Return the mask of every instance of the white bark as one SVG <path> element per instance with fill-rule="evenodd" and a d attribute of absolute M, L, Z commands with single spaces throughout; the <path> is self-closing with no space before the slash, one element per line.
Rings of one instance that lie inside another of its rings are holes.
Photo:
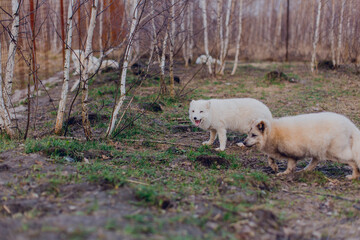
<path fill-rule="evenodd" d="M 352 7 L 353 0 L 348 0 L 349 2 L 348 16 L 347 19 L 347 35 L 348 39 L 351 39 L 352 38 L 351 33 L 351 25 L 352 11 L 353 5 Z"/>
<path fill-rule="evenodd" d="M 90 123 L 88 117 L 88 95 L 89 61 L 93 52 L 92 48 L 92 44 L 95 26 L 96 24 L 97 9 L 98 5 L 98 0 L 93 0 L 93 4 L 92 6 L 90 20 L 87 34 L 87 38 L 85 50 L 85 65 L 83 77 L 81 77 L 82 100 L 82 124 L 84 129 L 85 135 L 88 140 L 91 139 L 91 132 Z"/>
<path fill-rule="evenodd" d="M 311 64 L 311 71 L 313 72 L 315 69 L 317 65 L 316 62 L 316 52 L 317 44 L 319 40 L 320 22 L 321 16 L 322 0 L 320 0 L 318 5 L 317 16 L 315 30 L 313 46 L 313 50 Z"/>
<path fill-rule="evenodd" d="M 222 7 L 223 9 L 223 0 L 218 0 L 217 3 L 217 25 L 218 37 L 219 51 L 219 55 L 220 65 L 222 65 L 222 59 L 224 48 L 223 28 Z M 217 66 L 220 67 L 217 69 L 221 69 L 221 66 Z"/>
<path fill-rule="evenodd" d="M 170 10 L 171 20 L 171 26 L 170 41 L 169 50 L 170 48 L 170 53 L 169 57 L 170 63 L 169 68 L 170 82 L 169 86 L 170 90 L 170 96 L 173 97 L 175 96 L 174 81 L 174 73 L 173 69 L 174 61 L 173 59 L 175 42 L 175 26 L 176 28 L 175 19 L 175 0 L 171 0 L 171 6 Z"/>
<path fill-rule="evenodd" d="M 168 28 L 167 26 L 166 30 L 162 45 L 162 52 L 161 59 L 159 65 L 161 71 L 160 74 L 160 90 L 161 94 L 165 94 L 166 90 L 165 77 L 165 56 L 167 44 L 168 36 Z"/>
<path fill-rule="evenodd" d="M 100 11 L 99 22 L 99 46 L 100 54 L 100 58 L 101 60 L 104 54 L 103 51 L 104 51 L 103 48 L 102 35 L 103 37 L 103 27 L 104 11 L 103 13 L 104 7 L 104 0 L 100 0 L 99 4 L 100 6 L 99 13 Z"/>
<path fill-rule="evenodd" d="M 19 4 L 18 0 L 12 0 L 12 13 L 13 19 L 10 36 L 10 41 L 8 53 L 8 57 L 5 72 L 5 86 L 4 90 L 3 95 L 5 102 L 6 107 L 9 108 L 11 99 L 12 91 L 12 84 L 14 72 L 14 67 L 16 50 L 18 41 L 19 25 Z"/>
<path fill-rule="evenodd" d="M 70 72 L 70 65 L 72 40 L 73 26 L 73 10 L 74 0 L 70 0 L 72 1 L 69 4 L 68 11 L 67 28 L 67 36 L 65 44 L 65 59 L 63 75 L 63 84 L 61 94 L 61 99 L 60 99 L 55 128 L 55 134 L 59 134 L 62 128 L 66 105 L 66 101 L 68 93 L 69 84 Z"/>
<path fill-rule="evenodd" d="M 274 40 L 276 47 L 278 44 L 281 40 L 281 31 L 282 21 L 283 9 L 283 5 L 282 0 L 280 0 L 279 12 L 278 13 L 276 25 L 276 27 L 275 42 Z"/>
<path fill-rule="evenodd" d="M 59 50 L 58 46 L 59 40 L 58 34 L 56 26 L 57 25 L 59 24 L 55 24 L 55 28 L 53 30 L 53 39 L 51 48 L 53 52 L 58 52 Z M 60 11 L 60 1 L 58 0 L 53 0 L 53 3 L 55 3 L 55 10 L 53 14 L 52 15 L 54 23 L 57 23 L 57 13 L 61 12 Z"/>
<path fill-rule="evenodd" d="M 228 49 L 229 40 L 230 30 L 230 17 L 232 0 L 228 0 L 227 5 L 226 13 L 225 26 L 225 36 L 223 52 L 221 63 L 221 69 L 220 74 L 224 75 L 225 65 L 225 60 L 227 55 Z"/>
<path fill-rule="evenodd" d="M 4 101 L 3 92 L 4 87 L 2 79 L 2 66 L 1 62 L 2 57 L 1 52 L 1 37 L 0 40 L 0 106 L 1 128 L 4 128 L 7 133 L 10 137 L 14 137 L 14 133 L 11 127 L 11 120 L 10 115 Z"/>
<path fill-rule="evenodd" d="M 335 18 L 335 0 L 332 0 L 332 10 L 331 25 L 330 34 L 331 50 L 332 62 L 335 67 L 336 65 L 336 60 L 335 43 L 334 28 L 335 28 L 334 24 Z"/>
<path fill-rule="evenodd" d="M 272 42 L 272 34 L 271 36 L 272 30 L 272 24 L 273 14 L 274 0 L 271 0 L 269 8 L 270 9 L 269 18 L 268 32 L 268 36 L 267 37 L 269 38 L 266 40 Z"/>
<path fill-rule="evenodd" d="M 189 46 L 188 41 L 188 32 L 189 31 L 185 30 L 186 21 L 188 21 L 189 11 L 189 7 L 188 5 L 184 7 L 186 8 L 184 11 L 184 16 L 182 20 L 180 25 L 181 31 L 182 49 L 183 58 L 185 63 L 185 67 L 188 67 L 189 58 L 188 49 Z"/>
<path fill-rule="evenodd" d="M 243 0 L 238 0 L 239 2 L 239 18 L 238 33 L 236 46 L 236 50 L 234 64 L 233 69 L 231 73 L 231 75 L 234 75 L 236 72 L 238 61 L 240 50 L 241 37 L 242 31 L 242 16 Z"/>
<path fill-rule="evenodd" d="M 148 65 L 149 66 L 153 57 L 154 52 L 155 50 L 157 54 L 158 52 L 157 43 L 157 35 L 155 23 L 154 8 L 153 4 L 154 6 L 153 0 L 150 0 L 150 8 L 151 24 L 153 33 L 152 36 L 151 48 L 150 51 Z M 158 59 L 159 63 L 160 62 L 160 58 L 159 55 L 157 55 Z"/>
<path fill-rule="evenodd" d="M 106 136 L 107 136 L 111 135 L 114 130 L 115 123 L 117 119 L 118 114 L 123 103 L 125 99 L 126 89 L 126 78 L 129 61 L 130 56 L 132 51 L 132 43 L 134 38 L 135 32 L 136 34 L 135 30 L 138 20 L 138 8 L 136 6 L 134 10 L 133 15 L 128 39 L 129 39 L 128 43 L 125 50 L 125 54 L 123 64 L 122 72 L 120 82 L 121 80 L 120 93 L 120 97 L 116 105 L 111 118 L 108 129 L 107 128 Z M 142 0 L 136 0 L 136 4 L 135 6 L 139 5 L 137 4 Z"/>
<path fill-rule="evenodd" d="M 339 66 L 340 62 L 340 57 L 342 49 L 341 50 L 342 46 L 342 41 L 343 25 L 343 19 L 345 3 L 345 0 L 342 0 L 341 9 L 340 17 L 339 28 L 338 46 L 337 53 L 337 63 Z"/>
<path fill-rule="evenodd" d="M 208 46 L 208 35 L 207 18 L 207 13 L 206 0 L 200 0 L 200 7 L 202 11 L 203 24 L 204 38 L 204 50 L 208 60 L 209 59 L 210 59 L 209 51 Z M 210 74 L 212 73 L 211 64 L 211 62 L 209 61 L 207 61 L 208 66 L 208 70 Z"/>
<path fill-rule="evenodd" d="M 189 29 L 188 38 L 188 52 L 190 60 L 194 59 L 193 58 L 193 45 L 194 47 L 193 38 L 193 15 L 194 9 L 193 2 L 190 2 L 189 5 L 188 26 L 188 31 Z"/>

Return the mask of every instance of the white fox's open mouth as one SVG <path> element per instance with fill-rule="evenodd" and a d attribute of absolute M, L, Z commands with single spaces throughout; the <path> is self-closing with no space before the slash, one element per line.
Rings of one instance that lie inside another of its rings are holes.
<path fill-rule="evenodd" d="M 200 125 L 201 121 L 202 120 L 195 120 L 195 125 L 198 126 Z"/>

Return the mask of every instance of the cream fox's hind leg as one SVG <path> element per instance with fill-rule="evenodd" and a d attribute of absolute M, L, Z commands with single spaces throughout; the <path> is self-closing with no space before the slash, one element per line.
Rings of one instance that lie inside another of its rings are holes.
<path fill-rule="evenodd" d="M 348 165 L 351 166 L 353 171 L 352 170 L 352 175 L 348 175 L 345 177 L 349 180 L 351 180 L 358 179 L 360 176 L 360 174 L 359 169 L 356 163 L 354 162 L 349 162 Z"/>
<path fill-rule="evenodd" d="M 202 143 L 204 145 L 212 145 L 214 143 L 216 136 L 217 131 L 213 129 L 211 129 L 210 132 L 210 138 L 209 140 Z"/>
<path fill-rule="evenodd" d="M 289 160 L 288 158 L 287 168 L 284 172 L 278 173 L 277 176 L 280 176 L 287 175 L 291 173 L 295 170 L 296 166 L 296 160 L 290 158 Z"/>
<path fill-rule="evenodd" d="M 312 160 L 310 162 L 302 171 L 310 171 L 314 170 L 319 162 L 319 159 L 317 158 L 312 158 Z"/>

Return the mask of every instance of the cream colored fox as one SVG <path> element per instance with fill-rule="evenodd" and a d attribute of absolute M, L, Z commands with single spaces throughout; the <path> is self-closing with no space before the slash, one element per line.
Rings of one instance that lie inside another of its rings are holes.
<path fill-rule="evenodd" d="M 270 121 L 266 119 L 258 119 L 252 125 L 247 137 L 244 141 L 245 146 L 249 147 L 256 145 L 265 153 L 269 156 L 268 162 L 274 171 L 278 169 L 274 159 L 283 159 L 288 161 L 287 169 L 283 172 L 276 175 L 285 175 L 294 171 L 296 166 L 296 161 L 310 156 L 312 159 L 308 166 L 303 170 L 310 171 L 314 169 L 319 161 L 324 160 L 329 160 L 347 164 L 353 168 L 352 175 L 345 176 L 349 179 L 355 179 L 359 177 L 360 159 L 360 131 L 349 119 L 342 115 L 325 111 L 324 113 L 315 113 L 281 118 Z"/>
<path fill-rule="evenodd" d="M 189 111 L 189 117 L 193 124 L 205 130 L 210 130 L 210 140 L 203 142 L 203 145 L 212 145 L 214 142 L 217 134 L 219 137 L 220 147 L 215 149 L 218 151 L 224 151 L 226 146 L 226 130 L 233 130 L 243 133 L 247 133 L 250 129 L 251 123 L 255 120 L 259 118 L 270 120 L 272 119 L 272 115 L 268 107 L 258 100 L 250 98 L 236 98 L 232 99 L 222 99 L 200 100 L 195 100 L 191 101 Z M 243 145 L 241 142 L 239 146 Z"/>

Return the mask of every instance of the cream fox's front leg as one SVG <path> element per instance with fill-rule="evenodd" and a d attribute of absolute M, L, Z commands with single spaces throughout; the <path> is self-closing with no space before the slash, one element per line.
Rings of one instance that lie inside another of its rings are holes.
<path fill-rule="evenodd" d="M 271 157 L 268 157 L 268 163 L 270 167 L 271 167 L 274 172 L 278 172 L 278 166 L 275 161 L 276 160 Z"/>
<path fill-rule="evenodd" d="M 210 138 L 209 140 L 202 143 L 204 145 L 212 145 L 214 143 L 216 136 L 217 131 L 213 129 L 211 129 L 210 132 Z"/>
<path fill-rule="evenodd" d="M 281 176 L 290 174 L 291 173 L 295 170 L 296 166 L 296 160 L 292 159 L 288 159 L 287 168 L 284 172 L 278 173 L 277 176 Z"/>

